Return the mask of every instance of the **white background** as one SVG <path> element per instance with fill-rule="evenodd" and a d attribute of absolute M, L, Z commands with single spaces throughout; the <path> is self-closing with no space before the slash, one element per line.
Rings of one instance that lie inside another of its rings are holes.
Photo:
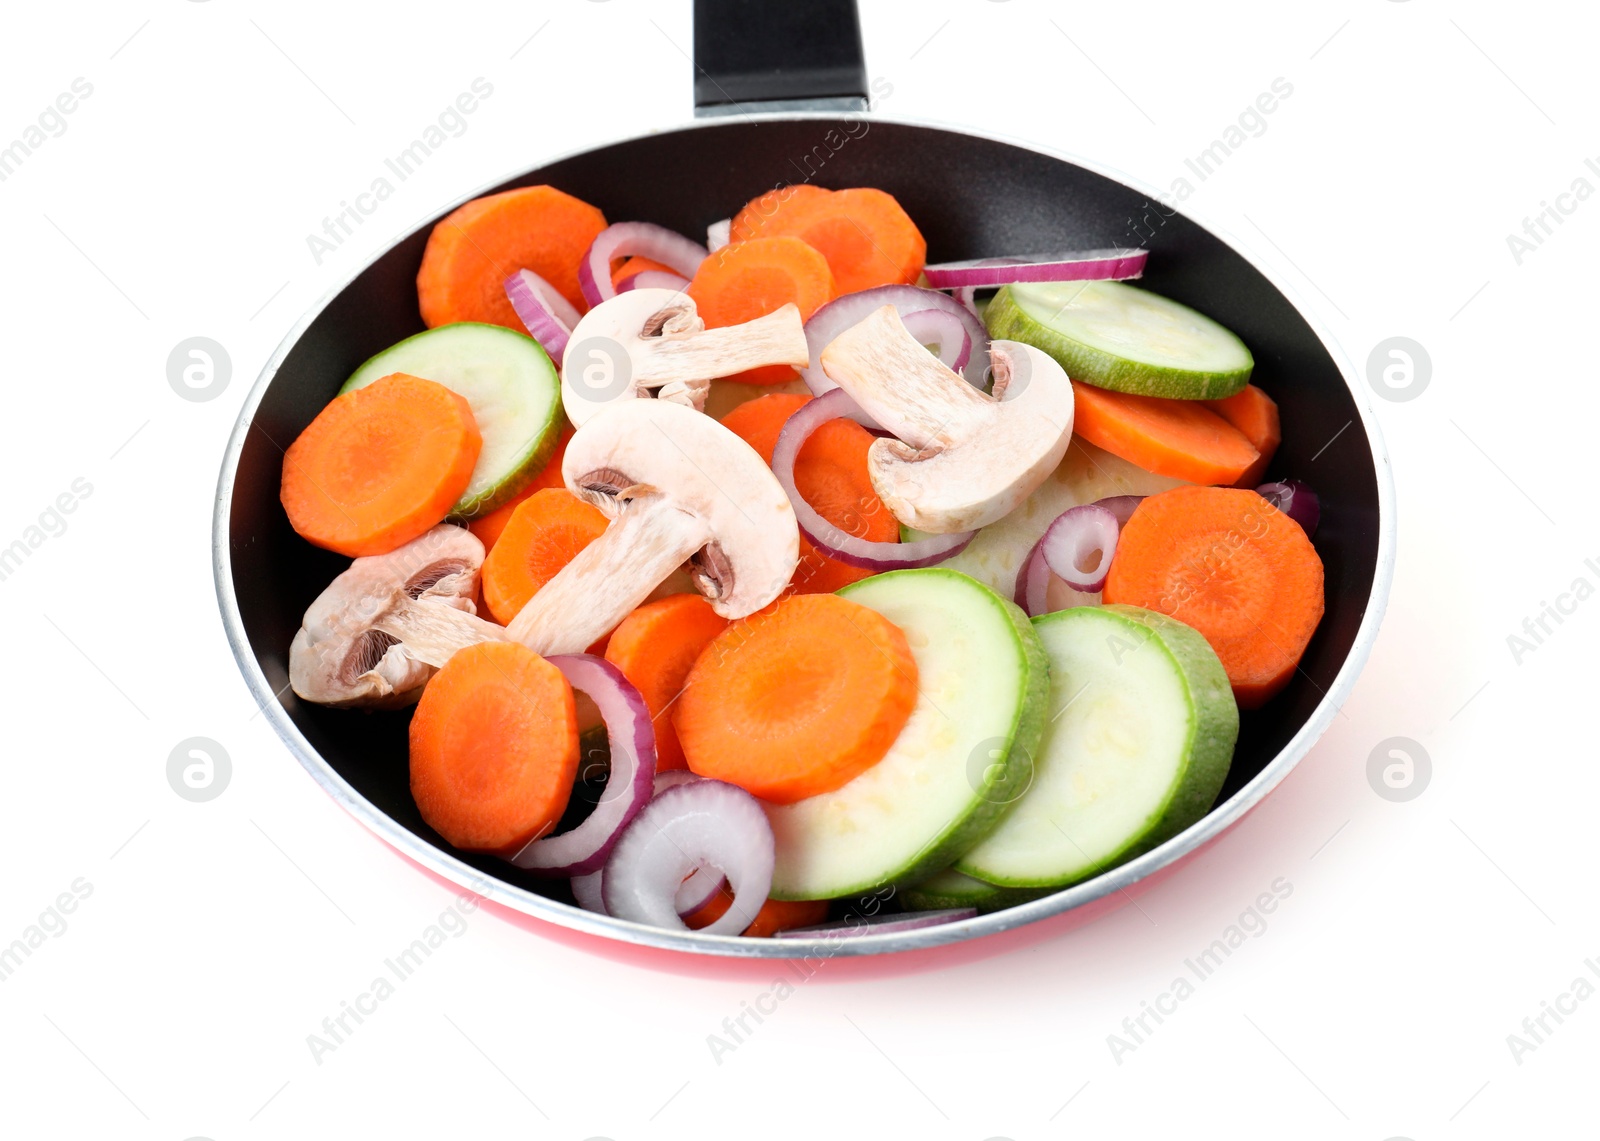
<path fill-rule="evenodd" d="M 7 685 L 0 833 L 0 944 L 18 936 L 79 876 L 94 891 L 0 989 L 0 1108 L 9 1136 L 138 1138 L 813 1135 L 951 1138 L 1210 1135 L 1325 1138 L 1577 1136 L 1589 1112 L 1600 1003 L 1588 1000 L 1520 1061 L 1506 1041 L 1600 956 L 1594 885 L 1594 639 L 1600 603 L 1585 602 L 1518 664 L 1506 639 L 1600 559 L 1593 508 L 1595 262 L 1600 202 L 1588 200 L 1518 266 L 1505 240 L 1600 157 L 1588 7 L 1411 2 L 1052 4 L 1031 0 L 863 4 L 869 72 L 893 86 L 880 111 L 1002 132 L 1095 160 L 1163 189 L 1278 76 L 1294 94 L 1183 206 L 1275 272 L 1363 374 L 1373 345 L 1399 334 L 1426 347 L 1432 382 L 1409 403 L 1372 398 L 1394 461 L 1401 525 L 1395 593 L 1370 665 L 1326 736 L 1267 804 L 1185 871 L 1107 919 L 1021 952 L 902 977 L 806 983 L 733 1052 L 713 1061 L 706 1038 L 769 984 L 651 972 L 576 949 L 485 910 L 320 1065 L 305 1041 L 450 904 L 452 892 L 399 859 L 326 798 L 259 717 L 224 644 L 209 573 L 210 505 L 223 444 L 254 376 L 300 313 L 418 219 L 472 188 L 555 155 L 691 118 L 688 3 L 127 2 L 9 7 L 4 18 L 0 142 L 16 137 L 78 76 L 94 92 L 0 188 L 0 311 L 8 336 L 0 430 L 0 547 L 18 537 L 79 477 L 94 490 L 0 589 Z M 480 75 L 495 94 L 344 246 L 315 264 L 306 237 Z M 1133 1053 L 1114 1060 L 1106 1041 L 1279 876 L 1294 889 L 1268 923 Z M 180 800 L 165 779 L 168 751 L 191 735 L 216 739 L 233 758 L 232 784 L 209 804 Z M 196 334 L 226 346 L 233 378 L 217 400 L 188 403 L 168 387 L 168 352 Z M 1367 781 L 1369 753 L 1399 735 L 1431 756 L 1432 782 L 1409 803 L 1386 802 Z"/>

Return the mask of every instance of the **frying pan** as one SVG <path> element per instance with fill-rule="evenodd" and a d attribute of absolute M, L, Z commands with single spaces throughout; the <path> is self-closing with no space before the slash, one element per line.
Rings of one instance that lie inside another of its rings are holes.
<path fill-rule="evenodd" d="M 756 0 L 697 0 L 695 125 L 619 142 L 545 163 L 466 197 L 546 182 L 599 206 L 611 220 L 646 219 L 692 236 L 774 185 L 813 180 L 822 186 L 877 186 L 896 196 L 926 236 L 931 262 L 1033 250 L 1143 245 L 1151 252 L 1142 285 L 1205 312 L 1242 336 L 1256 357 L 1255 380 L 1279 401 L 1285 438 L 1272 469 L 1312 482 L 1323 498 L 1316 544 L 1326 568 L 1326 614 L 1291 684 L 1264 708 L 1244 713 L 1231 773 L 1213 811 L 1189 829 L 1127 864 L 1043 899 L 978 918 L 917 931 L 842 939 L 754 940 L 648 928 L 582 911 L 572 904 L 564 881 L 539 880 L 492 858 L 457 853 L 424 823 L 409 794 L 406 755 L 408 711 L 365 715 L 302 703 L 287 688 L 287 650 L 307 605 L 347 563 L 293 535 L 277 499 L 283 450 L 370 355 L 422 329 L 414 283 L 428 233 L 453 204 L 397 241 L 307 314 L 271 357 L 246 402 L 224 457 L 215 512 L 214 573 L 227 636 L 252 694 L 290 750 L 329 794 L 376 834 L 420 867 L 534 919 L 540 930 L 613 954 L 626 943 L 667 952 L 809 960 L 933 949 L 983 939 L 983 953 L 1015 942 L 1020 927 L 1042 921 L 1034 937 L 1084 921 L 1118 906 L 1195 855 L 1257 806 L 1307 751 L 1345 699 L 1376 635 L 1394 566 L 1394 513 L 1388 460 L 1353 373 L 1264 271 L 1224 241 L 1124 180 L 1030 145 L 870 113 L 854 0 L 816 0 L 804 5 L 762 5 Z"/>

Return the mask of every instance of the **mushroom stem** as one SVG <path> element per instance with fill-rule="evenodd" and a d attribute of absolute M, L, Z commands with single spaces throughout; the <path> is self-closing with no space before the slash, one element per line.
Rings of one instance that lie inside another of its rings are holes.
<path fill-rule="evenodd" d="M 894 307 L 885 305 L 828 345 L 821 357 L 823 369 L 880 425 L 911 448 L 928 454 L 943 450 L 970 433 L 995 401 L 950 370 L 907 333 Z"/>
<path fill-rule="evenodd" d="M 402 644 L 407 657 L 434 667 L 442 667 L 455 652 L 480 642 L 507 639 L 505 628 L 443 602 L 420 598 L 382 614 L 372 622 L 372 628 L 395 639 Z"/>
<path fill-rule="evenodd" d="M 505 635 L 544 655 L 584 652 L 650 596 L 656 586 L 703 548 L 714 536 L 700 517 L 676 509 L 669 499 L 650 489 L 635 489 L 627 500 L 621 501 L 611 525 L 536 593 L 505 629 Z"/>
<path fill-rule="evenodd" d="M 809 352 L 797 306 L 788 303 L 767 315 L 742 324 L 700 331 L 691 336 L 645 338 L 636 362 L 635 379 L 642 386 L 651 387 L 689 378 L 707 379 L 728 376 L 750 369 L 777 364 L 804 367 L 809 363 Z"/>

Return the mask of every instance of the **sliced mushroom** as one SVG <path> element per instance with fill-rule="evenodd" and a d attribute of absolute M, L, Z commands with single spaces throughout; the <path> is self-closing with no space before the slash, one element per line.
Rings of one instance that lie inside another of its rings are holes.
<path fill-rule="evenodd" d="M 592 308 L 574 328 L 565 351 L 562 373 L 563 404 L 569 420 L 580 428 L 600 410 L 615 402 L 650 396 L 702 410 L 711 380 L 762 366 L 783 365 L 800 368 L 809 364 L 809 353 L 798 309 L 790 303 L 763 317 L 739 325 L 707 330 L 693 300 L 685 293 L 669 289 L 645 288 L 622 293 Z"/>
<path fill-rule="evenodd" d="M 568 488 L 612 517 L 608 529 L 539 590 L 506 629 L 507 635 L 544 655 L 581 652 L 645 600 L 660 582 L 688 561 L 695 585 L 723 617 L 741 618 L 772 602 L 789 582 L 798 563 L 798 527 L 787 495 L 760 456 L 726 427 L 686 406 L 659 400 L 628 400 L 616 404 L 577 429 L 564 452 L 563 475 Z"/>
<path fill-rule="evenodd" d="M 484 552 L 481 542 L 464 528 L 441 524 L 389 554 L 356 558 L 309 607 L 290 647 L 289 672 L 294 692 L 306 700 L 326 705 L 395 708 L 415 702 L 428 678 L 458 650 L 481 641 L 506 637 L 503 627 L 476 617 L 475 598 Z"/>
<path fill-rule="evenodd" d="M 1071 383 L 1060 365 L 1041 350 L 1013 341 L 992 341 L 993 396 L 979 391 L 929 353 L 905 328 L 893 306 L 884 306 L 834 339 L 821 354 L 822 368 L 879 424 L 898 438 L 875 440 L 868 452 L 869 473 L 876 493 L 903 524 L 940 535 L 975 529 L 1002 518 L 1017 506 L 1060 464 L 1072 436 L 1074 401 Z"/>

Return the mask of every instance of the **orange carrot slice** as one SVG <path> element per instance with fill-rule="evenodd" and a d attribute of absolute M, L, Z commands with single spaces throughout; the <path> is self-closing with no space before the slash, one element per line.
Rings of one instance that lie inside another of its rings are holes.
<path fill-rule="evenodd" d="M 578 770 L 578 735 L 573 691 L 559 670 L 528 648 L 509 642 L 484 642 L 457 652 L 427 684 L 410 723 L 410 789 L 424 820 L 452 846 L 465 850 L 511 854 L 529 841 L 554 829 L 564 812 Z"/>
<path fill-rule="evenodd" d="M 1126 394 L 1075 383 L 1074 432 L 1083 439 L 1150 472 L 1198 484 L 1229 485 L 1238 482 L 1260 456 L 1243 433 L 1200 402 Z"/>
<path fill-rule="evenodd" d="M 784 598 L 763 611 L 734 623 L 708 645 L 692 669 L 674 711 L 674 722 L 691 771 L 738 785 L 760 798 L 785 805 L 839 788 L 882 759 L 910 715 L 917 697 L 917 668 L 903 633 L 878 612 L 834 594 L 816 594 Z"/>
<path fill-rule="evenodd" d="M 581 312 L 587 309 L 578 282 L 578 264 L 607 223 L 600 210 L 548 185 L 510 190 L 470 201 L 436 224 L 426 245 L 417 279 L 419 304 L 423 321 L 430 327 L 456 322 L 485 322 L 525 331 L 504 291 L 504 280 L 518 269 L 529 269 L 547 281 Z"/>
<path fill-rule="evenodd" d="M 739 242 L 769 235 L 764 231 L 767 225 L 787 203 L 799 204 L 808 200 L 828 197 L 834 192 L 808 183 L 801 183 L 777 188 L 767 192 L 750 201 L 731 220 L 729 242 Z"/>
<path fill-rule="evenodd" d="M 1260 457 L 1236 482 L 1239 487 L 1254 488 L 1260 484 L 1281 440 L 1281 429 L 1278 406 L 1263 390 L 1254 385 L 1249 385 L 1231 397 L 1205 402 L 1208 407 L 1216 412 L 1241 432 L 1258 452 Z"/>
<path fill-rule="evenodd" d="M 467 400 L 439 383 L 397 372 L 332 400 L 285 452 L 280 497 L 293 529 L 313 544 L 353 557 L 388 553 L 425 532 L 445 519 L 468 485 L 481 447 L 481 436 Z"/>
<path fill-rule="evenodd" d="M 1161 612 L 1191 626 L 1206 638 L 1221 660 L 1241 708 L 1256 708 L 1289 682 L 1324 612 L 1324 567 L 1302 528 L 1252 490 L 1183 486 L 1144 499 L 1121 531 L 1103 594 L 1105 603 L 1125 603 Z"/>
<path fill-rule="evenodd" d="M 541 489 L 563 488 L 562 463 L 566 446 L 573 433 L 572 425 L 564 423 L 553 454 L 531 483 L 500 508 L 468 521 L 467 527 L 483 544 L 487 551 L 492 550 L 519 505 Z"/>
<path fill-rule="evenodd" d="M 872 435 L 854 422 L 842 419 L 823 424 L 804 444 L 795 464 L 796 489 L 826 520 L 854 535 L 875 542 L 898 542 L 900 525 L 872 488 L 866 454 L 873 441 Z M 758 452 L 770 464 L 782 425 L 812 397 L 801 394 L 772 393 L 742 404 L 723 417 L 721 422 Z M 835 560 L 816 550 L 802 534 L 800 561 L 791 581 L 791 593 L 831 593 L 874 572 Z"/>
<path fill-rule="evenodd" d="M 717 614 L 706 599 L 697 594 L 678 594 L 637 607 L 613 632 L 604 654 L 640 692 L 649 708 L 656 734 L 657 772 L 687 767 L 670 713 L 696 660 L 708 644 L 728 626 L 728 620 Z"/>
<path fill-rule="evenodd" d="M 482 566 L 482 587 L 486 603 L 495 621 L 508 626 L 523 606 L 571 560 L 604 532 L 609 522 L 603 513 L 563 488 L 546 488 L 536 492 L 517 507 Z"/>
<path fill-rule="evenodd" d="M 833 278 L 825 256 L 798 239 L 784 236 L 731 243 L 705 259 L 685 292 L 694 300 L 707 329 L 736 325 L 770 314 L 788 302 L 797 305 L 802 321 L 837 294 Z M 729 380 L 752 384 L 778 384 L 797 378 L 797 371 L 786 366 L 768 366 L 733 375 Z"/>
<path fill-rule="evenodd" d="M 926 243 L 919 230 L 893 196 L 875 188 L 856 188 L 816 194 L 795 195 L 779 203 L 759 229 L 761 237 L 791 236 L 806 242 L 826 257 L 840 295 L 888 284 L 912 284 L 921 275 L 926 255 Z"/>

